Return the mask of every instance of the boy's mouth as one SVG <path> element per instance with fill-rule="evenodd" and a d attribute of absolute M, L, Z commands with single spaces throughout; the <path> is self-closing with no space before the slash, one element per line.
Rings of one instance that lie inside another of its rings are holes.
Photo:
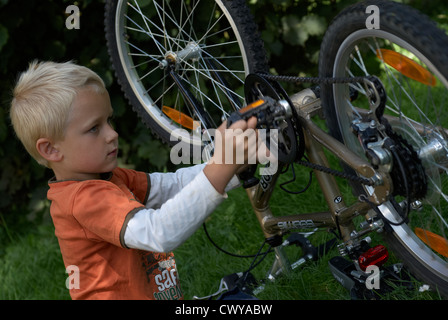
<path fill-rule="evenodd" d="M 107 156 L 116 156 L 118 152 L 118 148 L 116 148 L 107 154 L 109 155 Z"/>

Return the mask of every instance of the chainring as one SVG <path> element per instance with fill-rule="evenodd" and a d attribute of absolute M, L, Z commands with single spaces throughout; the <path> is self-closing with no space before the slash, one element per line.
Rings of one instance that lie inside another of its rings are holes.
<path fill-rule="evenodd" d="M 277 127 L 271 126 L 263 126 L 262 129 L 266 129 L 266 146 L 270 151 L 273 146 L 277 146 L 277 153 L 278 161 L 285 164 L 289 164 L 302 157 L 304 152 L 303 138 L 303 134 L 302 130 L 299 126 L 297 119 L 297 114 L 293 105 L 289 98 L 281 86 L 275 81 L 269 81 L 260 75 L 254 74 L 249 74 L 245 80 L 244 88 L 246 101 L 248 104 L 264 97 L 269 97 L 276 100 L 285 100 L 289 103 L 293 113 L 293 117 L 282 121 L 282 125 Z M 277 130 L 277 134 L 270 134 L 272 129 Z"/>

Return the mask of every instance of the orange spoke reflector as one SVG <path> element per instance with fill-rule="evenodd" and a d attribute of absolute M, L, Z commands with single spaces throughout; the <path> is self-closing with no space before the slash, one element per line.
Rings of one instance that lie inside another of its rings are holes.
<path fill-rule="evenodd" d="M 411 59 L 397 52 L 391 50 L 385 49 L 378 49 L 376 53 L 378 58 L 386 63 L 392 67 L 405 76 L 429 86 L 436 86 L 436 78 L 427 70 L 422 66 L 417 63 Z"/>
<path fill-rule="evenodd" d="M 443 237 L 431 232 L 420 228 L 415 228 L 414 231 L 417 236 L 426 244 L 432 249 L 445 257 L 448 257 L 448 240 L 444 238 Z"/>
<path fill-rule="evenodd" d="M 193 130 L 197 128 L 198 124 L 196 124 L 192 118 L 185 114 L 179 111 L 167 106 L 163 106 L 162 108 L 162 112 L 167 115 L 170 119 L 188 129 Z"/>

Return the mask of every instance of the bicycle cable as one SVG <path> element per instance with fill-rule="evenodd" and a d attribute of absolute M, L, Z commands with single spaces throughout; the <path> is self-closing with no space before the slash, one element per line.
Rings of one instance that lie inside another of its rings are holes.
<path fill-rule="evenodd" d="M 308 190 L 312 183 L 312 177 L 313 171 L 310 171 L 309 174 L 309 179 L 307 185 L 302 189 L 298 191 L 292 191 L 285 188 L 285 186 L 294 182 L 295 180 L 296 182 L 296 176 L 294 167 L 294 163 L 291 164 L 290 163 L 284 172 L 282 172 L 282 174 L 288 171 L 289 166 L 291 166 L 292 176 L 293 176 L 292 179 L 289 180 L 280 184 L 279 185 L 280 189 L 286 192 L 287 193 L 297 195 L 305 192 Z"/>
<path fill-rule="evenodd" d="M 229 252 L 222 248 L 217 244 L 214 242 L 209 233 L 206 227 L 206 223 L 204 221 L 203 226 L 203 228 L 206 235 L 210 242 L 220 251 L 228 255 L 239 258 L 255 258 L 259 256 L 260 255 L 259 251 L 257 254 L 247 255 L 240 255 Z M 260 254 L 266 254 L 273 251 L 271 246 L 269 249 L 262 253 Z M 263 245 L 264 247 L 264 242 Z"/>
<path fill-rule="evenodd" d="M 267 242 L 266 239 L 265 240 L 258 251 L 258 252 L 255 256 L 251 264 L 247 270 L 243 272 L 243 277 L 240 278 L 243 280 L 241 280 L 243 284 L 245 283 L 250 272 L 251 271 L 255 268 L 266 258 L 267 254 L 271 251 L 272 248 L 269 244 L 269 249 L 264 252 L 265 253 L 260 253 L 263 248 Z M 260 255 L 262 255 L 261 259 L 257 262 L 255 264 L 255 262 Z"/>

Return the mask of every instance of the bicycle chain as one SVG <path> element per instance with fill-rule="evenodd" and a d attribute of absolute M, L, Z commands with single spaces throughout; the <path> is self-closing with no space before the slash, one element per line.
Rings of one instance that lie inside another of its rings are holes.
<path fill-rule="evenodd" d="M 383 105 L 375 111 L 378 119 L 386 128 L 387 135 L 394 140 L 396 149 L 400 157 L 406 164 L 406 174 L 409 175 L 411 182 L 411 193 L 414 198 L 423 198 L 427 191 L 426 177 L 422 168 L 421 160 L 419 159 L 415 150 L 404 138 L 394 132 L 388 123 L 386 119 L 382 117 L 385 105 Z M 281 81 L 295 83 L 330 84 L 358 83 L 363 82 L 367 79 L 374 83 L 378 82 L 378 78 L 370 76 L 348 77 L 337 77 L 333 78 L 327 77 L 302 77 L 278 75 L 266 74 L 258 74 L 271 81 Z M 326 167 L 312 163 L 307 161 L 299 160 L 298 163 L 307 167 L 362 184 L 371 186 L 375 183 L 370 179 L 364 178 L 344 172 L 339 171 Z M 393 179 L 396 185 L 400 186 L 400 188 L 404 188 L 403 181 L 401 177 L 394 174 Z M 382 100 L 385 94 L 384 90 L 380 90 L 379 95 Z"/>
<path fill-rule="evenodd" d="M 305 83 L 320 84 L 325 83 L 323 84 L 350 83 L 355 83 L 362 82 L 366 79 L 373 78 L 370 76 L 346 77 L 299 77 L 295 76 L 275 75 L 265 73 L 261 73 L 257 75 L 273 81 L 279 81 L 295 83 Z"/>
<path fill-rule="evenodd" d="M 336 176 L 362 184 L 370 186 L 374 186 L 374 182 L 372 180 L 355 175 L 352 175 L 345 172 L 338 171 L 334 169 L 319 165 L 316 164 L 311 162 L 302 160 L 298 160 L 297 163 L 306 167 L 320 171 L 329 174 Z"/>
<path fill-rule="evenodd" d="M 330 77 L 298 77 L 294 76 L 276 75 L 262 73 L 264 74 L 258 74 L 258 75 L 268 80 L 275 81 L 280 81 L 294 83 L 330 84 L 342 83 L 357 83 L 362 82 L 366 79 L 371 78 L 370 76 L 329 78 Z M 352 181 L 361 184 L 371 186 L 375 185 L 371 179 L 363 178 L 359 176 L 340 171 L 330 168 L 312 163 L 308 161 L 298 160 L 297 163 L 310 168 L 316 170 Z"/>

